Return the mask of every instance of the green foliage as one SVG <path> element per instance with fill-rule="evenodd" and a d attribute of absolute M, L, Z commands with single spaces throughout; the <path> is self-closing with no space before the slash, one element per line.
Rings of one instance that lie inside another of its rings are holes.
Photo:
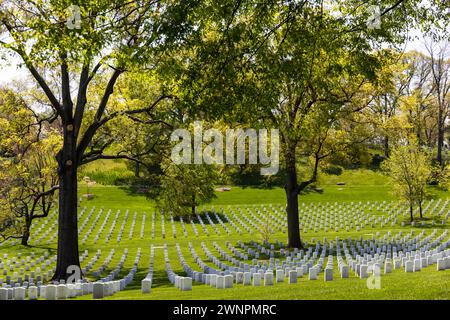
<path fill-rule="evenodd" d="M 425 190 L 428 180 L 431 175 L 431 160 L 428 154 L 422 150 L 420 148 L 416 140 L 411 139 L 409 144 L 405 146 L 401 145 L 397 146 L 392 152 L 391 157 L 382 164 L 383 168 L 388 172 L 389 176 L 393 181 L 394 191 L 399 198 L 407 202 L 412 209 L 416 204 L 420 205 L 425 198 Z M 411 222 L 414 218 L 412 212 L 411 213 Z"/>
<path fill-rule="evenodd" d="M 343 168 L 341 166 L 335 165 L 329 165 L 322 169 L 322 170 L 324 173 L 332 175 L 336 175 L 338 176 L 342 174 L 343 172 Z"/>
<path fill-rule="evenodd" d="M 61 146 L 61 140 L 57 132 L 51 127 L 37 124 L 39 119 L 33 111 L 15 92 L 8 91 L 0 91 L 0 121 L 2 129 L 0 134 L 0 236 L 4 239 L 11 237 L 21 237 L 29 232 L 30 225 L 33 219 L 45 217 L 52 208 L 54 197 L 57 187 L 57 165 L 54 155 Z"/>
<path fill-rule="evenodd" d="M 172 212 L 173 216 L 178 216 L 195 214 L 197 207 L 201 204 L 209 202 L 216 197 L 214 188 L 218 179 L 218 175 L 215 167 L 208 165 L 182 164 L 176 165 L 169 161 L 163 165 L 164 169 L 164 174 L 161 179 L 160 191 L 157 200 L 159 208 L 165 212 Z"/>

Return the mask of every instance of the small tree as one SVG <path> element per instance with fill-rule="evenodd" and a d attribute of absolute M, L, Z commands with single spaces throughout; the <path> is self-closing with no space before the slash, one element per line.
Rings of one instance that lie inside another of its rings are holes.
<path fill-rule="evenodd" d="M 56 168 L 57 164 L 53 155 L 61 146 L 61 140 L 58 133 L 47 123 L 43 123 L 42 118 L 46 115 L 39 115 L 16 93 L 9 89 L 0 89 L 0 149 L 0 241 L 5 241 L 10 238 L 20 238 L 23 245 L 27 245 L 30 234 L 31 225 L 34 219 L 47 217 L 51 209 L 56 192 L 59 188 Z"/>
<path fill-rule="evenodd" d="M 394 191 L 396 195 L 407 202 L 410 208 L 410 215 L 411 223 L 414 219 L 413 212 L 413 208 L 416 203 L 419 205 L 420 215 L 422 219 L 422 202 L 426 195 L 425 190 L 426 184 L 431 174 L 431 168 L 430 159 L 427 153 L 419 148 L 417 141 L 413 140 L 406 146 L 401 145 L 396 147 L 392 152 L 391 157 L 383 163 L 383 167 L 389 174 L 394 183 Z"/>
<path fill-rule="evenodd" d="M 214 188 L 218 179 L 218 175 L 215 167 L 208 165 L 193 165 L 185 164 L 177 165 L 170 162 L 164 169 L 164 175 L 162 175 L 160 192 L 158 198 L 159 207 L 166 212 L 173 212 L 174 216 L 187 215 L 195 215 L 197 206 L 210 201 L 216 196 Z"/>

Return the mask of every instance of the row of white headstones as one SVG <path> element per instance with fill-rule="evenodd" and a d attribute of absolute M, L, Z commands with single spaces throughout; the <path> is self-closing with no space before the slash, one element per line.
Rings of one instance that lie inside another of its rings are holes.
<path fill-rule="evenodd" d="M 384 202 L 350 203 L 351 204 L 339 203 L 330 204 L 312 203 L 308 206 L 303 203 L 300 209 L 300 227 L 304 233 L 311 231 L 317 232 L 320 230 L 324 232 L 355 229 L 357 231 L 369 226 L 373 227 L 378 224 L 382 227 L 397 225 L 400 218 L 408 215 L 408 207 L 397 202 L 392 201 L 388 203 Z M 238 234 L 242 234 L 241 227 L 249 233 L 261 232 L 261 226 L 267 225 L 274 231 L 285 232 L 287 227 L 286 217 L 282 205 L 277 210 L 271 203 L 268 208 L 263 204 L 260 210 L 256 205 L 251 209 L 245 206 L 246 214 L 241 208 L 237 206 L 238 216 L 229 206 L 229 216 L 222 207 L 221 213 L 227 221 L 223 222 L 213 207 L 212 211 L 216 220 L 226 233 L 230 235 L 232 231 L 225 223 L 229 223 Z M 39 245 L 45 238 L 47 246 L 54 241 L 57 235 L 57 215 L 55 211 L 50 217 L 42 222 L 41 226 L 34 228 L 29 242 Z M 447 208 L 450 201 L 446 200 L 443 204 L 441 199 L 435 202 L 432 198 L 428 203 L 424 203 L 423 215 L 432 216 L 436 213 L 435 217 L 439 219 L 443 216 L 442 223 L 445 224 L 450 212 Z M 82 245 L 90 240 L 92 233 L 98 225 L 105 209 L 101 208 L 91 223 L 89 228 L 82 238 Z M 87 210 L 85 206 L 81 211 L 78 219 L 83 221 L 79 229 L 80 236 L 95 214 L 95 207 L 92 208 L 84 219 Z M 94 245 L 98 242 L 110 218 L 111 210 L 105 215 L 102 224 L 93 239 Z M 109 242 L 119 220 L 120 210 L 118 210 L 115 215 L 105 239 L 105 243 Z M 207 211 L 203 209 L 208 223 L 217 235 L 222 234 Z M 121 242 L 128 217 L 128 209 L 123 219 L 117 238 L 117 243 Z M 128 239 L 132 240 L 137 219 L 137 212 L 135 212 L 131 226 Z M 210 235 L 207 226 L 198 213 L 197 218 L 206 236 Z M 141 223 L 140 239 L 144 238 L 146 215 L 144 212 Z M 152 226 L 151 230 L 152 238 L 155 238 L 155 212 L 152 216 Z M 170 213 L 170 219 L 172 227 L 172 234 L 176 239 L 176 229 L 173 217 Z M 164 215 L 161 215 L 162 237 L 166 238 Z M 375 210 L 387 213 L 388 217 L 376 215 L 367 213 Z M 182 226 L 184 237 L 188 238 L 188 232 L 181 217 L 180 222 Z M 191 220 L 192 227 L 195 235 L 199 236 L 198 230 Z M 404 222 L 399 223 L 404 227 Z M 431 224 L 434 225 L 434 218 Z"/>

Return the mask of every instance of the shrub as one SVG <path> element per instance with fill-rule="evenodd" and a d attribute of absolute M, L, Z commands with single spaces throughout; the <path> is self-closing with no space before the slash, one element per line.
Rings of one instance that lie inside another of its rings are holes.
<path fill-rule="evenodd" d="M 331 175 L 338 175 L 338 176 L 342 174 L 343 172 L 343 168 L 341 166 L 335 165 L 329 165 L 323 169 L 321 170 L 325 173 Z"/>

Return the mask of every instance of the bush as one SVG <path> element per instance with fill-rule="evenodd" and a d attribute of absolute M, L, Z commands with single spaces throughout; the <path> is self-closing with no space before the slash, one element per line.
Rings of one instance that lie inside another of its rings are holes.
<path fill-rule="evenodd" d="M 371 161 L 371 168 L 375 169 L 379 169 L 381 164 L 385 159 L 385 157 L 378 154 L 374 154 Z"/>
<path fill-rule="evenodd" d="M 321 170 L 325 173 L 331 175 L 338 175 L 338 176 L 342 174 L 343 172 L 343 168 L 341 166 L 335 165 L 329 165 L 323 169 Z"/>

